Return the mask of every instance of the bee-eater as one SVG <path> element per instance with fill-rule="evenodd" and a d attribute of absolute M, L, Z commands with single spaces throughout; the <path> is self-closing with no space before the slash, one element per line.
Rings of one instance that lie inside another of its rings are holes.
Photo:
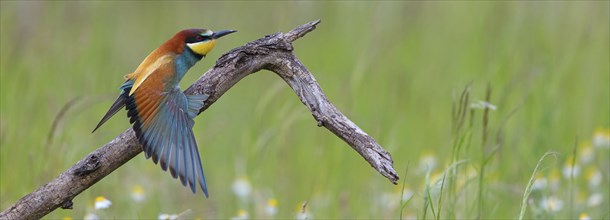
<path fill-rule="evenodd" d="M 206 95 L 185 95 L 179 87 L 179 83 L 187 71 L 197 62 L 206 56 L 214 47 L 217 39 L 225 35 L 235 32 L 235 30 L 224 30 L 216 32 L 206 29 L 188 29 L 179 32 L 149 54 L 133 73 L 125 75 L 126 82 L 120 86 L 121 93 L 93 131 L 97 130 L 99 127 L 125 106 L 139 142 L 142 146 L 147 159 L 151 157 L 155 164 L 160 163 L 161 168 L 165 171 L 169 168 L 172 178 L 179 178 L 183 186 L 189 185 L 192 192 L 196 193 L 196 183 L 198 182 L 206 197 L 208 196 L 207 186 L 198 149 L 192 129 L 194 122 L 193 118 L 197 115 L 207 97 Z"/>

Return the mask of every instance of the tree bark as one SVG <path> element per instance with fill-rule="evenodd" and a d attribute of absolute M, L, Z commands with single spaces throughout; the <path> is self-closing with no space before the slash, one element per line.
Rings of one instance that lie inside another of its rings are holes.
<path fill-rule="evenodd" d="M 313 30 L 321 20 L 317 20 L 298 27 L 285 34 L 279 33 L 269 35 L 232 50 L 219 58 L 214 66 L 203 75 L 193 84 L 185 90 L 185 94 L 205 94 L 209 96 L 199 113 L 204 111 L 240 80 L 246 76 L 264 69 L 274 72 L 290 85 L 303 104 L 309 108 L 318 126 L 323 126 L 342 139 L 355 150 L 376 170 L 395 184 L 399 178 L 393 167 L 393 161 L 389 153 L 384 150 L 375 140 L 364 132 L 337 109 L 327 98 L 313 76 L 292 52 L 292 42 Z M 72 199 L 134 157 L 143 151 L 132 129 L 130 128 L 108 143 L 91 153 L 61 174 L 55 179 L 20 199 L 12 206 L 0 213 L 0 219 L 39 219 L 59 207 L 66 209 L 72 209 Z"/>

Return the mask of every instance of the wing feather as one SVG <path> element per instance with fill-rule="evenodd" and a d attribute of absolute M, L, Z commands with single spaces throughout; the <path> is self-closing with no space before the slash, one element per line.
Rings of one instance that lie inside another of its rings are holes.
<path fill-rule="evenodd" d="M 199 164 L 199 167 L 196 163 L 194 166 L 197 170 L 197 175 L 199 183 L 200 186 L 207 198 L 208 196 L 207 186 L 206 182 L 205 177 L 203 170 L 203 168 L 201 165 L 201 160 L 195 141 L 194 135 L 191 130 L 189 134 L 189 135 L 193 142 L 194 146 L 192 144 L 191 149 L 191 150 L 194 155 L 194 161 Z"/>
<path fill-rule="evenodd" d="M 183 186 L 188 186 L 194 194 L 198 184 L 207 198 L 207 186 L 200 157 L 192 128 L 194 124 L 193 118 L 203 106 L 203 101 L 208 97 L 203 95 L 191 96 L 186 96 L 177 88 L 164 92 L 159 92 L 158 83 L 163 81 L 150 80 L 141 84 L 139 88 L 131 97 L 130 101 L 127 105 L 128 112 L 139 140 L 147 158 L 152 157 L 153 162 L 158 163 L 163 170 L 168 170 L 172 177 L 180 180 Z"/>
<path fill-rule="evenodd" d="M 175 165 L 179 159 L 179 155 L 177 153 L 179 147 L 177 143 L 177 122 L 178 120 L 176 116 L 178 112 L 175 100 L 168 100 L 168 114 L 173 114 L 169 117 L 173 119 L 170 123 L 170 130 L 168 144 L 169 142 L 169 149 L 170 153 L 167 161 L 166 161 L 171 174 L 173 178 L 177 178 L 177 168 Z"/>
<path fill-rule="evenodd" d="M 197 166 L 199 166 L 199 164 L 195 164 L 198 162 L 195 158 L 195 152 L 193 152 L 193 148 L 191 147 L 185 147 L 185 153 L 188 154 L 186 158 L 188 158 L 187 162 L 186 160 L 187 165 L 185 165 L 189 168 L 186 173 L 191 190 L 194 194 L 196 192 L 197 172 Z M 185 146 L 189 146 L 196 145 L 194 141 L 190 136 L 186 136 L 185 139 Z M 187 135 L 189 130 L 191 130 L 192 126 L 187 125 L 186 130 L 187 128 Z M 205 189 L 204 192 L 206 192 Z"/>
<path fill-rule="evenodd" d="M 186 175 L 188 175 L 189 169 L 187 165 L 188 160 L 189 156 L 187 152 L 186 144 L 184 134 L 186 134 L 186 129 L 189 129 L 188 128 L 184 122 L 184 112 L 180 109 L 179 111 L 177 123 L 178 124 L 177 128 L 180 135 L 178 135 L 179 140 L 177 141 L 180 150 L 178 155 L 182 158 L 176 162 L 182 163 L 180 165 L 180 166 L 178 174 L 179 174 L 179 178 L 183 186 L 187 186 Z"/>

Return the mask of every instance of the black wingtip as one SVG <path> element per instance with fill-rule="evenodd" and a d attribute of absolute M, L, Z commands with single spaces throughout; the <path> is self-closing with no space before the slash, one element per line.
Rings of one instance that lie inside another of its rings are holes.
<path fill-rule="evenodd" d="M 121 109 L 126 105 L 126 100 L 127 102 L 128 97 L 127 93 L 124 92 L 120 94 L 112 105 L 104 116 L 93 130 L 92 133 L 94 132 L 119 111 Z"/>
<path fill-rule="evenodd" d="M 101 127 L 101 125 L 105 123 L 109 118 L 108 119 L 104 119 L 105 117 L 97 124 L 97 126 L 90 132 L 93 133 L 100 127 Z"/>

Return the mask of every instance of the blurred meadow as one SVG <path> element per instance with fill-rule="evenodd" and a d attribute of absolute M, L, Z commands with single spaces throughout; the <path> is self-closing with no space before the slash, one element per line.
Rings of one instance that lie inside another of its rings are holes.
<path fill-rule="evenodd" d="M 390 183 L 338 137 L 318 126 L 307 109 L 281 79 L 267 70 L 245 78 L 196 119 L 195 130 L 211 195 L 194 194 L 141 154 L 75 198 L 73 210 L 55 210 L 46 218 L 163 218 L 413 218 L 424 219 L 451 218 L 609 218 L 610 194 L 610 24 L 609 1 L 480 1 L 390 2 L 342 1 L 335 2 L 283 1 L 200 1 L 0 1 L 0 26 L 0 210 L 4 210 L 23 196 L 51 180 L 92 151 L 113 139 L 130 126 L 123 110 L 92 135 L 91 131 L 112 103 L 125 74 L 134 70 L 147 54 L 179 30 L 196 27 L 240 30 L 220 40 L 212 53 L 187 73 L 180 86 L 184 89 L 202 75 L 222 53 L 268 34 L 286 31 L 310 21 L 322 19 L 317 29 L 294 43 L 295 53 L 314 75 L 331 101 L 344 113 L 392 154 L 395 167 L 401 178 L 397 186 Z"/>

